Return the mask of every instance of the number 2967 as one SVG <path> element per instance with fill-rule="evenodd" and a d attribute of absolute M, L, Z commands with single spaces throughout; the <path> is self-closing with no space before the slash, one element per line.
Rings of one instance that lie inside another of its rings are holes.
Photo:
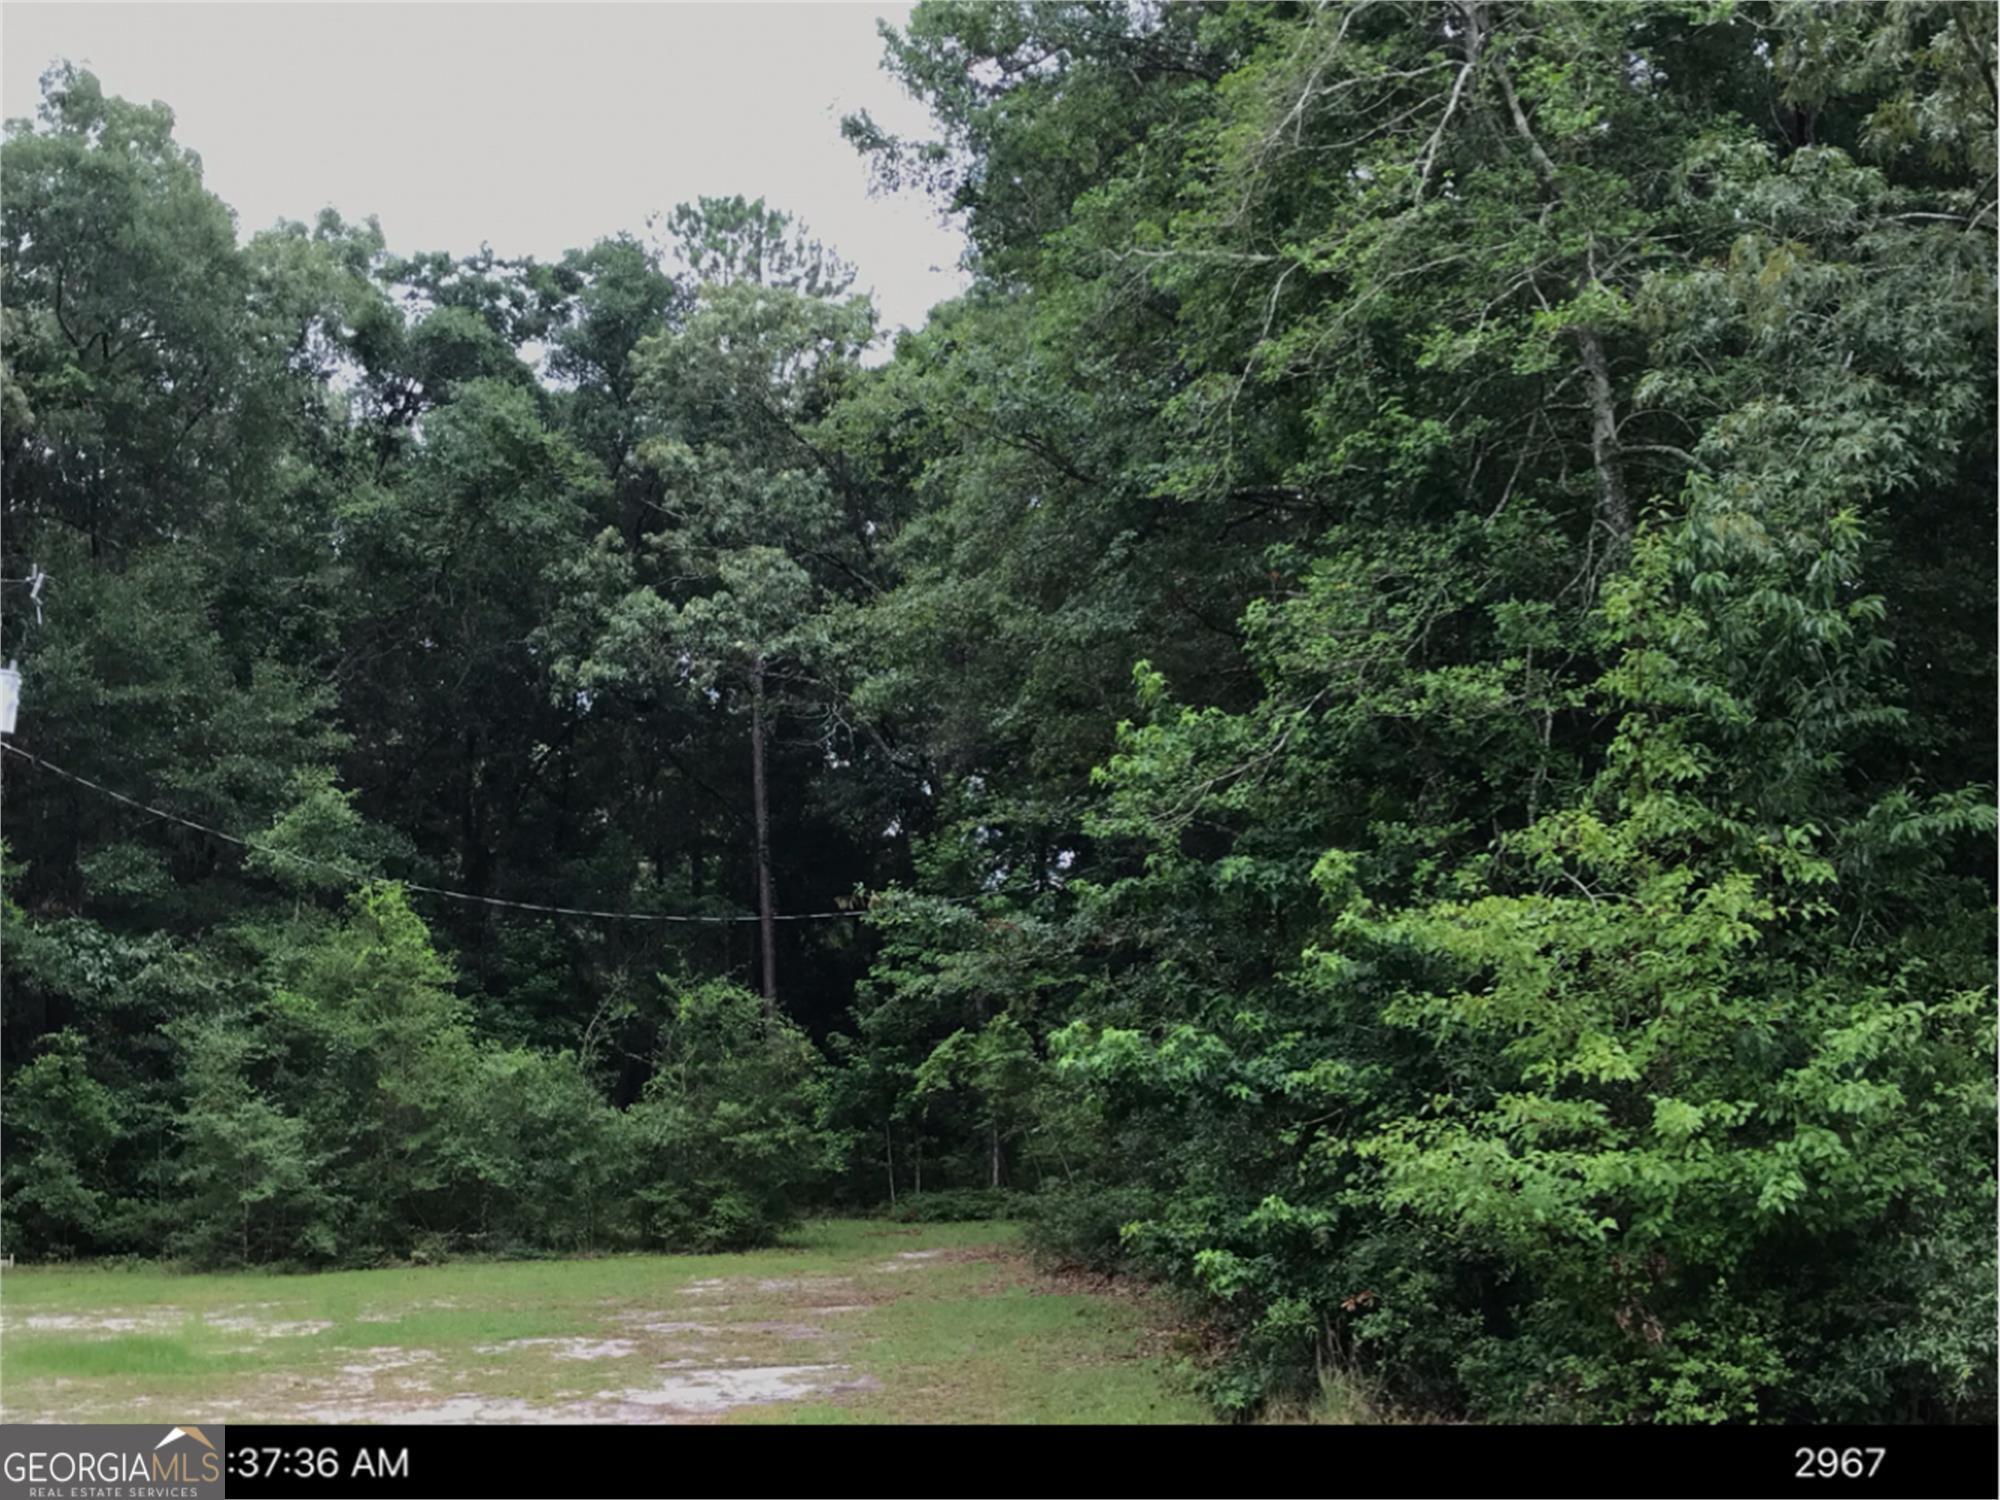
<path fill-rule="evenodd" d="M 1872 1477 L 1880 1467 L 1886 1454 L 1886 1448 L 1813 1448 L 1801 1447 L 1795 1451 L 1800 1464 L 1795 1473 L 1795 1478 L 1804 1479 L 1827 1478 L 1857 1478 Z"/>

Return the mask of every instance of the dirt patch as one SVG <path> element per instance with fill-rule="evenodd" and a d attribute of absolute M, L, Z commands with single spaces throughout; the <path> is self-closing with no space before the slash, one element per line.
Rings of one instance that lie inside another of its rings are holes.
<path fill-rule="evenodd" d="M 265 1322 L 247 1316 L 210 1314 L 204 1318 L 204 1323 L 209 1327 L 229 1332 L 248 1333 L 258 1338 L 277 1338 L 315 1336 L 330 1330 L 334 1324 L 325 1320 L 304 1320 Z"/>
<path fill-rule="evenodd" d="M 519 1398 L 492 1398 L 466 1395 L 453 1397 L 438 1404 L 414 1405 L 406 1401 L 367 1401 L 305 1406 L 282 1414 L 283 1420 L 342 1425 L 359 1423 L 414 1422 L 457 1425 L 488 1422 L 520 1425 L 557 1423 L 577 1419 L 564 1415 L 564 1408 L 539 1406 Z"/>
<path fill-rule="evenodd" d="M 553 1358 L 561 1360 L 591 1361 L 628 1358 L 637 1352 L 637 1345 L 629 1339 L 615 1338 L 598 1340 L 576 1337 L 534 1337 L 510 1340 L 499 1343 L 474 1346 L 473 1353 L 488 1355 L 535 1348 L 547 1349 Z"/>
<path fill-rule="evenodd" d="M 181 1330 L 190 1315 L 178 1307 L 167 1306 L 136 1312 L 115 1311 L 102 1314 L 32 1314 L 0 1323 L 0 1328 L 17 1326 L 28 1331 L 107 1337 L 137 1333 L 165 1333 Z M 226 1332 L 248 1334 L 256 1338 L 308 1337 L 326 1332 L 334 1325 L 326 1320 L 267 1320 L 253 1315 L 254 1309 L 278 1305 L 266 1303 L 248 1305 L 252 1312 L 239 1309 L 204 1314 L 201 1321 L 207 1328 Z"/>
<path fill-rule="evenodd" d="M 680 1296 L 704 1298 L 731 1293 L 775 1293 L 835 1291 L 851 1285 L 850 1278 L 842 1276 L 802 1276 L 798 1277 L 732 1278 L 712 1278 L 689 1282 L 678 1289 Z M 711 1305 L 712 1310 L 726 1310 L 728 1304 Z"/>
<path fill-rule="evenodd" d="M 848 1276 L 708 1277 L 677 1288 L 681 1295 L 701 1299 L 697 1318 L 641 1306 L 610 1313 L 603 1334 L 591 1337 L 528 1337 L 472 1346 L 465 1361 L 442 1365 L 431 1351 L 384 1349 L 341 1367 L 337 1378 L 293 1388 L 272 1419 L 331 1423 L 400 1421 L 447 1424 L 502 1423 L 679 1423 L 715 1421 L 739 1407 L 797 1401 L 877 1388 L 879 1383 L 841 1361 L 835 1345 L 816 1363 L 778 1363 L 785 1342 L 829 1341 L 829 1328 L 814 1319 L 823 1307 L 836 1312 L 861 1311 L 869 1302 L 834 1300 L 857 1291 Z M 562 1387 L 537 1397 L 507 1391 L 538 1363 L 637 1360 L 649 1361 L 653 1378 L 635 1382 L 630 1375 L 596 1391 Z M 765 1294 L 758 1312 L 780 1314 L 733 1322 L 726 1319 L 732 1295 Z M 799 1303 L 815 1303 L 807 1317 L 783 1316 Z M 487 1393 L 465 1388 L 472 1383 L 501 1388 Z M 503 1365 L 493 1356 L 516 1356 Z"/>
<path fill-rule="evenodd" d="M 460 1305 L 456 1298 L 435 1298 L 410 1303 L 395 1312 L 373 1310 L 359 1314 L 356 1321 L 369 1324 L 379 1324 L 399 1322 L 411 1313 L 421 1311 L 456 1309 Z"/>
<path fill-rule="evenodd" d="M 882 1262 L 873 1267 L 874 1271 L 894 1273 L 924 1268 L 924 1264 L 941 1258 L 945 1253 L 941 1250 L 897 1252 L 890 1260 Z"/>
<path fill-rule="evenodd" d="M 1018 1258 L 994 1247 L 962 1247 L 898 1252 L 889 1260 L 872 1267 L 876 1272 L 899 1272 L 924 1268 L 928 1264 L 956 1264 L 1006 1261 Z"/>
<path fill-rule="evenodd" d="M 95 1315 L 67 1314 L 34 1314 L 0 1323 L 0 1328 L 15 1326 L 38 1332 L 56 1332 L 111 1336 L 140 1332 L 171 1331 L 180 1327 L 186 1315 L 179 1308 L 163 1307 L 143 1313 L 132 1314 L 114 1313 Z"/>
<path fill-rule="evenodd" d="M 340 1366 L 342 1374 L 353 1377 L 372 1377 L 377 1374 L 435 1362 L 440 1357 L 433 1351 L 422 1349 L 407 1350 L 391 1347 L 372 1349 L 357 1362 Z"/>
<path fill-rule="evenodd" d="M 789 1339 L 819 1339 L 827 1337 L 826 1329 L 807 1323 L 779 1321 L 764 1321 L 733 1325 L 744 1332 L 783 1337 Z"/>
<path fill-rule="evenodd" d="M 710 1420 L 738 1407 L 800 1400 L 814 1396 L 877 1388 L 873 1377 L 853 1377 L 845 1364 L 689 1369 L 666 1376 L 654 1385 L 599 1390 L 592 1398 L 548 1404 L 517 1398 L 459 1392 L 433 1401 L 338 1400 L 307 1405 L 289 1415 L 308 1422 L 351 1423 L 398 1421 L 453 1425 L 488 1423 L 546 1424 L 559 1423 L 660 1423 Z"/>
<path fill-rule="evenodd" d="M 793 1277 L 763 1278 L 754 1283 L 754 1289 L 760 1292 L 798 1292 L 821 1293 L 846 1289 L 852 1285 L 851 1279 L 843 1276 L 807 1276 Z"/>
<path fill-rule="evenodd" d="M 840 1379 L 850 1368 L 843 1364 L 769 1366 L 692 1370 L 668 1376 L 658 1387 L 598 1393 L 598 1400 L 698 1415 L 718 1414 L 734 1407 L 800 1399 L 854 1384 Z"/>

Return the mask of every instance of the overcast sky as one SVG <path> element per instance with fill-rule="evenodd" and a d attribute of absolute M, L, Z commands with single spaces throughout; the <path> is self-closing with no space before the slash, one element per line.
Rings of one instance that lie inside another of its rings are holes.
<path fill-rule="evenodd" d="M 912 326 L 959 287 L 961 241 L 919 196 L 870 197 L 865 163 L 839 136 L 840 115 L 864 107 L 893 131 L 923 131 L 926 115 L 879 67 L 878 17 L 900 25 L 908 6 L 873 4 L 33 4 L 8 2 L 0 12 L 0 111 L 10 118 L 34 113 L 40 73 L 57 57 L 90 65 L 110 93 L 172 106 L 179 140 L 201 153 L 207 185 L 236 210 L 243 234 L 332 205 L 349 218 L 378 214 L 392 250 L 474 251 L 484 239 L 500 254 L 551 257 L 622 229 L 642 234 L 647 215 L 703 194 L 759 196 L 799 217 L 856 266 L 888 323 Z"/>

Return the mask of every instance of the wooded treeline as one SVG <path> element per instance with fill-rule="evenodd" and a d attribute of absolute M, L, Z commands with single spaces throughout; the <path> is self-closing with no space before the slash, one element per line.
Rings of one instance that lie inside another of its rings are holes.
<path fill-rule="evenodd" d="M 552 262 L 396 254 L 372 220 L 238 231 L 163 107 L 125 103 L 65 66 L 3 146 L 5 643 L 27 682 L 5 775 L 4 1245 L 23 1257 L 122 1254 L 319 1264 L 456 1253 L 756 1244 L 802 1211 L 1004 1187 L 1048 1253 L 1167 1282 L 1222 1336 L 1201 1377 L 1223 1408 L 1246 1412 L 1340 1370 L 1407 1406 L 1487 1420 L 1991 1420 L 1994 1400 L 1994 11 L 1956 4 L 929 4 L 886 40 L 887 66 L 932 107 L 934 140 L 845 124 L 888 190 L 931 193 L 968 228 L 973 286 L 872 364 L 875 315 L 835 252 L 765 204 L 710 199 Z M 508 902 L 732 922 L 621 921 L 443 898 L 419 886 Z"/>

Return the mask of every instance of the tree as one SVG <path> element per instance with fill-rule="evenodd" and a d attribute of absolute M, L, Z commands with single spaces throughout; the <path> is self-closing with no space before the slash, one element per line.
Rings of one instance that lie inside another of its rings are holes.
<path fill-rule="evenodd" d="M 636 355 L 639 389 L 651 406 L 653 430 L 639 454 L 658 477 L 662 529 L 648 534 L 638 558 L 607 557 L 608 577 L 627 590 L 603 615 L 601 638 L 573 675 L 585 691 L 620 682 L 677 683 L 729 710 L 748 713 L 761 993 L 777 1004 L 777 907 L 768 762 L 775 721 L 811 696 L 830 646 L 827 612 L 835 600 L 869 586 L 869 518 L 856 513 L 840 458 L 818 447 L 810 429 L 855 373 L 859 354 L 873 336 L 873 313 L 865 299 L 834 302 L 808 289 L 845 282 L 815 245 L 804 260 L 775 251 L 787 220 L 737 205 L 710 203 L 677 215 L 675 226 L 700 265 L 735 279 L 707 284 L 683 327 L 654 336 Z"/>
<path fill-rule="evenodd" d="M 250 1264 L 271 1259 L 317 1261 L 331 1259 L 338 1249 L 337 1200 L 324 1187 L 330 1157 L 314 1150 L 305 1117 L 286 1113 L 256 1088 L 248 1073 L 265 1049 L 253 1017 L 240 1014 L 185 1021 L 176 1026 L 173 1041 L 186 1070 L 188 1099 L 179 1121 L 185 1163 L 180 1184 L 187 1208 L 173 1248 L 201 1262 Z"/>
<path fill-rule="evenodd" d="M 809 298 L 839 299 L 852 286 L 854 270 L 787 214 L 767 206 L 762 198 L 751 201 L 736 197 L 704 197 L 678 206 L 665 218 L 667 234 L 678 257 L 698 285 L 722 287 L 742 285 L 789 289 Z"/>
<path fill-rule="evenodd" d="M 104 1167 L 124 1127 L 118 1096 L 90 1075 L 84 1035 L 68 1029 L 54 1034 L 34 1060 L 17 1070 L 10 1084 L 6 1124 L 14 1152 L 6 1177 L 6 1220 L 10 1245 L 21 1242 L 73 1251 L 94 1249 L 112 1236 L 118 1207 Z"/>
<path fill-rule="evenodd" d="M 803 1192 L 839 1158 L 838 1144 L 823 1130 L 823 1060 L 804 1033 L 749 993 L 725 984 L 713 983 L 680 992 L 670 985 L 654 1075 L 631 1115 L 634 1145 L 641 1162 L 638 1198 L 645 1207 L 647 1238 L 665 1248 L 710 1251 L 737 1249 L 763 1242 L 795 1219 Z"/>

